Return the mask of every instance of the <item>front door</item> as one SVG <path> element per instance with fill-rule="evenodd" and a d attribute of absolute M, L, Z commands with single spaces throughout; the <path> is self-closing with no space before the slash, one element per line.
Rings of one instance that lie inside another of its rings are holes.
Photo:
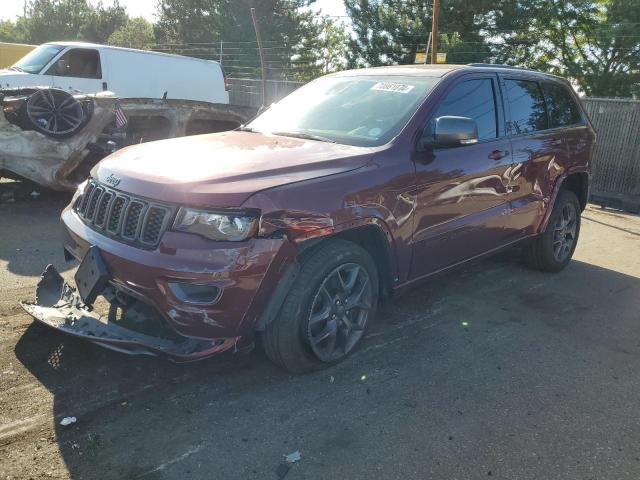
<path fill-rule="evenodd" d="M 61 57 L 55 61 L 46 74 L 53 76 L 53 86 L 63 90 L 90 94 L 99 92 L 103 90 L 102 69 L 101 61 L 99 51 L 95 49 L 83 48 L 72 48 L 63 53 Z"/>
<path fill-rule="evenodd" d="M 416 196 L 417 202 L 413 243 L 412 278 L 418 278 L 493 249 L 508 242 L 510 232 L 505 228 L 510 211 L 509 199 L 513 167 L 510 142 L 505 135 L 503 109 L 496 74 L 472 74 L 463 77 L 450 87 L 440 102 L 425 129 L 428 134 L 434 119 L 443 116 L 460 116 L 472 118 L 477 122 L 479 140 L 477 144 L 448 148 L 434 148 L 421 155 L 416 155 Z"/>

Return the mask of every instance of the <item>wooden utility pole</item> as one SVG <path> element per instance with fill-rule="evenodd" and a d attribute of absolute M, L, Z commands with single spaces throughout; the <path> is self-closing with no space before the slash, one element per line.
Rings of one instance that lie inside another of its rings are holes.
<path fill-rule="evenodd" d="M 439 0 L 433 0 L 432 17 L 431 45 L 431 64 L 437 63 L 438 36 L 438 28 L 439 6 Z"/>
<path fill-rule="evenodd" d="M 261 38 L 259 26 L 256 16 L 255 8 L 251 8 L 251 15 L 256 36 L 261 66 L 262 82 L 262 108 L 266 107 L 266 71 L 264 62 L 264 58 Z"/>

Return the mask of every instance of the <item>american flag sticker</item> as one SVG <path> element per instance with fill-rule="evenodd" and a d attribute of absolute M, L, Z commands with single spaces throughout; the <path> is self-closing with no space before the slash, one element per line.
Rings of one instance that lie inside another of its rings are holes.
<path fill-rule="evenodd" d="M 113 112 L 115 116 L 115 120 L 116 126 L 117 128 L 121 128 L 127 125 L 128 121 L 128 120 L 122 108 L 118 102 L 114 106 Z"/>

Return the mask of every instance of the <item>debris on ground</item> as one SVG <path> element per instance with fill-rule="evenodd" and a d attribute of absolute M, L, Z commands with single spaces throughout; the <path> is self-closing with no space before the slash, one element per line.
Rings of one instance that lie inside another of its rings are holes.
<path fill-rule="evenodd" d="M 330 376 L 330 378 L 329 383 L 333 384 L 335 380 L 335 377 L 334 376 Z"/>
<path fill-rule="evenodd" d="M 289 454 L 285 455 L 284 454 L 285 461 L 288 463 L 295 463 L 301 460 L 301 455 L 299 451 L 296 451 Z"/>
<path fill-rule="evenodd" d="M 61 420 L 60 425 L 64 426 L 68 426 L 74 423 L 76 423 L 77 420 L 76 417 L 66 417 Z"/>

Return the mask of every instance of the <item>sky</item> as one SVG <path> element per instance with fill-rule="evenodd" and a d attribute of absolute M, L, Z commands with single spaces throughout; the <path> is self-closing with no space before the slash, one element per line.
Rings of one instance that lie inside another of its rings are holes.
<path fill-rule="evenodd" d="M 154 13 L 157 0 L 120 0 L 120 4 L 126 7 L 130 16 L 141 16 L 151 21 L 154 21 Z M 24 0 L 0 0 L 0 19 L 13 19 L 22 14 L 24 6 Z M 346 14 L 342 0 L 316 0 L 314 7 L 315 10 L 321 10 L 323 14 L 334 16 L 343 16 Z M 103 2 L 108 5 L 111 1 L 107 0 Z M 89 0 L 96 4 L 96 0 Z"/>

